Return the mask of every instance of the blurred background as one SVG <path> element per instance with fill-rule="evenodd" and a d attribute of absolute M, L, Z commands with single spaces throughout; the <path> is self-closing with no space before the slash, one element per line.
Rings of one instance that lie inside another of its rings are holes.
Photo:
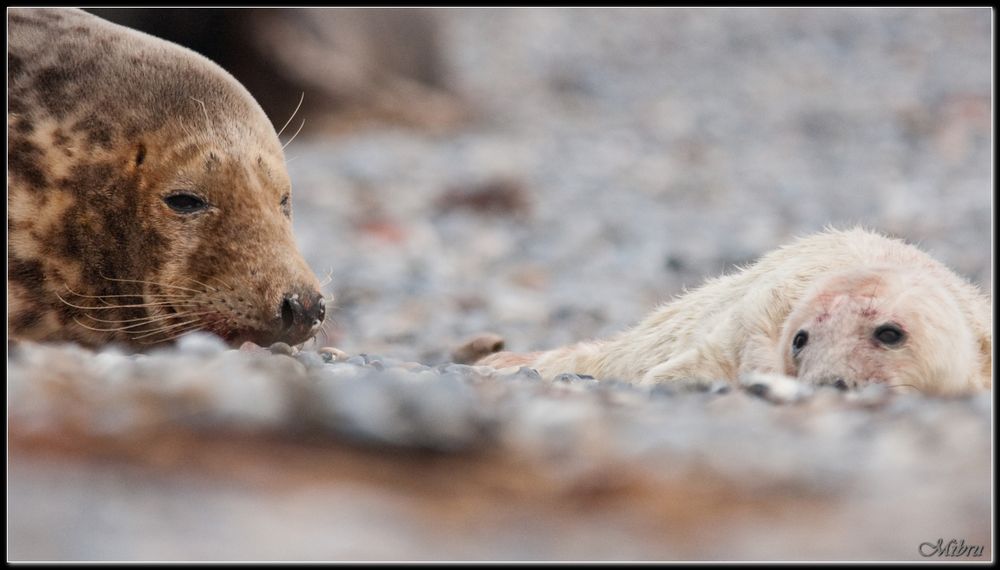
<path fill-rule="evenodd" d="M 540 349 L 620 330 L 675 293 L 757 257 L 797 235 L 859 223 L 918 243 L 972 281 L 991 289 L 991 12 L 986 9 L 366 9 L 115 9 L 91 10 L 101 16 L 189 46 L 227 68 L 254 94 L 278 129 L 286 123 L 304 92 L 304 104 L 281 137 L 288 141 L 305 119 L 304 129 L 286 149 L 293 184 L 296 232 L 304 254 L 321 278 L 330 274 L 338 305 L 319 344 L 434 363 L 447 360 L 449 350 L 469 334 L 490 330 L 501 333 L 514 350 Z"/>

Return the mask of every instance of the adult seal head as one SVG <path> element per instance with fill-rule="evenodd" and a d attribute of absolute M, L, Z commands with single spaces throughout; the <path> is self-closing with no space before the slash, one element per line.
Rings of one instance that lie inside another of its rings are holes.
<path fill-rule="evenodd" d="M 237 81 L 214 63 L 185 48 L 108 22 L 79 10 L 13 9 L 8 11 L 8 328 L 14 339 L 72 341 L 91 346 L 114 342 L 135 346 L 165 342 L 196 329 L 213 332 L 235 345 L 242 342 L 299 344 L 313 336 L 325 317 L 319 283 L 297 250 L 291 228 L 290 184 L 278 135 L 257 103 Z"/>

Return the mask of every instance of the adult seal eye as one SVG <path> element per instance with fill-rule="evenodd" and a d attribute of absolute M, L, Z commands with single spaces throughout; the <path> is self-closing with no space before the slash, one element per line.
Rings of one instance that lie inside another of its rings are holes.
<path fill-rule="evenodd" d="M 792 343 L 792 351 L 794 356 L 797 356 L 800 351 L 804 348 L 808 342 L 809 335 L 806 331 L 800 330 L 794 337 Z"/>
<path fill-rule="evenodd" d="M 892 346 L 901 344 L 905 338 L 905 334 L 897 325 L 887 324 L 876 328 L 873 335 L 876 340 L 882 344 L 889 346 Z"/>
<path fill-rule="evenodd" d="M 164 202 L 174 211 L 181 214 L 191 214 L 205 209 L 208 205 L 203 199 L 191 194 L 181 193 L 179 194 L 174 194 L 164 198 Z"/>

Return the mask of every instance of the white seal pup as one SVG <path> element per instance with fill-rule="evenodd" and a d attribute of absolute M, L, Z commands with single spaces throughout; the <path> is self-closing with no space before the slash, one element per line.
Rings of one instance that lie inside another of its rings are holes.
<path fill-rule="evenodd" d="M 846 231 L 830 230 L 800 239 L 767 255 L 736 273 L 716 278 L 661 307 L 631 329 L 607 340 L 584 342 L 553 350 L 526 354 L 500 352 L 481 359 L 478 364 L 500 367 L 519 365 L 534 367 L 546 378 L 567 372 L 650 383 L 693 378 L 727 379 L 734 382 L 747 373 L 785 374 L 810 383 L 855 387 L 872 382 L 912 387 L 927 393 L 956 393 L 992 387 L 992 301 L 980 290 L 913 245 L 859 228 Z"/>

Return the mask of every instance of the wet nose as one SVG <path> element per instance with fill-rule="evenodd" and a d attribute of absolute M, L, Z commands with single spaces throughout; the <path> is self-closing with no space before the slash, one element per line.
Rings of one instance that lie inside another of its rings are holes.
<path fill-rule="evenodd" d="M 283 296 L 280 309 L 284 341 L 290 344 L 296 344 L 309 338 L 315 330 L 323 321 L 325 317 L 325 305 L 323 297 L 318 293 L 288 293 Z"/>

